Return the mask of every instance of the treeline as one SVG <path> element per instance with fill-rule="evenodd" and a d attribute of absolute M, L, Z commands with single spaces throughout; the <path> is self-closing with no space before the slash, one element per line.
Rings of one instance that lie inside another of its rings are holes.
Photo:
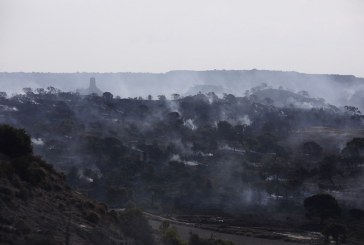
<path fill-rule="evenodd" d="M 70 184 L 113 207 L 123 207 L 132 201 L 142 207 L 159 210 L 217 210 L 237 213 L 269 204 L 273 209 L 282 210 L 282 206 L 299 211 L 304 197 L 322 191 L 337 191 L 350 194 L 345 197 L 355 196 L 363 187 L 356 182 L 362 175 L 362 165 L 364 144 L 359 134 L 363 128 L 361 112 L 354 107 L 340 108 L 330 105 L 308 108 L 298 107 L 297 103 L 277 108 L 269 97 L 262 98 L 256 95 L 260 90 L 249 91 L 244 98 L 228 94 L 220 97 L 212 93 L 183 97 L 174 93 L 169 101 L 166 96 L 122 99 L 106 92 L 101 96 L 91 95 L 83 97 L 76 93 L 64 92 L 50 86 L 48 89 L 24 89 L 24 93 L 10 97 L 4 93 L 0 93 L 0 122 L 26 129 L 33 137 L 34 151 L 66 173 Z M 347 132 L 355 131 L 358 138 L 340 137 L 340 132 Z M 361 198 L 346 201 L 353 207 L 361 202 Z M 308 132 L 319 129 L 314 137 Z M 310 101 L 306 94 L 296 96 L 306 96 L 304 102 Z M 281 89 L 282 96 L 290 94 Z"/>

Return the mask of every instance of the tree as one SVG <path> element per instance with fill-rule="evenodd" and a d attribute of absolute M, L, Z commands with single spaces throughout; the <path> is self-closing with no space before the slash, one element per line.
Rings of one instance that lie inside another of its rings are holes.
<path fill-rule="evenodd" d="M 158 95 L 158 99 L 162 101 L 166 101 L 166 96 L 164 95 Z"/>
<path fill-rule="evenodd" d="M 32 149 L 31 140 L 30 136 L 26 133 L 24 129 L 17 129 L 12 127 L 8 125 L 1 125 L 0 128 L 0 153 L 4 154 L 10 157 L 18 157 L 32 154 Z"/>
<path fill-rule="evenodd" d="M 320 218 L 320 225 L 323 225 L 325 221 L 329 218 L 333 218 L 341 215 L 341 209 L 336 199 L 332 196 L 328 194 L 317 194 L 312 196 L 305 199 L 304 202 L 304 206 L 306 210 L 306 217 L 310 218 L 315 217 L 315 216 Z"/>
<path fill-rule="evenodd" d="M 5 92 L 0 92 L 0 98 L 5 99 L 7 97 L 7 93 Z"/>
<path fill-rule="evenodd" d="M 224 101 L 228 103 L 228 104 L 232 104 L 236 103 L 237 99 L 236 98 L 233 94 L 226 94 L 226 92 L 223 96 Z"/>
<path fill-rule="evenodd" d="M 50 87 L 47 87 L 47 93 L 50 94 L 54 94 L 52 95 L 59 94 L 61 91 L 60 90 L 52 86 L 48 86 Z"/>
<path fill-rule="evenodd" d="M 148 100 L 152 100 L 153 99 L 152 95 L 148 95 Z"/>
<path fill-rule="evenodd" d="M 46 93 L 44 88 L 38 88 L 34 90 L 36 91 L 35 92 L 39 95 L 44 95 Z"/>
<path fill-rule="evenodd" d="M 360 110 L 356 107 L 352 106 L 344 106 L 345 110 L 350 114 L 351 114 L 351 118 L 355 120 L 357 120 L 363 118 L 363 115 L 362 115 Z"/>
<path fill-rule="evenodd" d="M 360 115 L 361 113 L 361 112 L 357 107 L 351 106 L 344 106 L 345 110 L 349 113 L 353 115 Z"/>
<path fill-rule="evenodd" d="M 321 146 L 315 142 L 311 141 L 308 141 L 303 144 L 302 149 L 303 153 L 312 157 L 318 158 L 322 156 L 322 154 L 323 150 Z"/>
<path fill-rule="evenodd" d="M 251 88 L 251 93 L 255 93 L 265 89 L 269 87 L 268 86 L 266 83 L 261 83 L 261 84 L 255 87 Z"/>
<path fill-rule="evenodd" d="M 362 162 L 360 153 L 364 150 L 364 138 L 354 138 L 353 140 L 349 141 L 341 152 L 342 162 L 343 162 L 345 167 L 350 170 L 354 173 L 357 172 L 358 168 Z"/>
<path fill-rule="evenodd" d="M 334 155 L 330 156 L 328 156 L 323 159 L 320 163 L 319 170 L 318 168 L 319 174 L 319 176 L 321 180 L 326 180 L 330 182 L 334 187 L 335 184 L 333 179 L 337 174 L 342 175 L 342 174 L 339 168 L 338 170 L 337 162 L 340 160 Z"/>
<path fill-rule="evenodd" d="M 173 101 L 174 100 L 179 100 L 180 98 L 180 94 L 176 93 L 174 93 L 171 95 Z"/>
<path fill-rule="evenodd" d="M 177 112 L 172 112 L 168 113 L 166 118 L 167 120 L 168 125 L 172 126 L 175 129 L 180 128 L 178 127 L 182 126 L 183 122 L 181 118 L 179 113 Z"/>
<path fill-rule="evenodd" d="M 359 221 L 364 219 L 364 210 L 362 209 L 350 209 L 349 211 L 349 215 L 354 219 Z"/>
<path fill-rule="evenodd" d="M 219 99 L 217 95 L 213 92 L 208 92 L 210 93 L 207 93 L 208 98 L 212 101 L 210 102 L 217 102 Z"/>
<path fill-rule="evenodd" d="M 229 122 L 225 121 L 219 121 L 217 125 L 217 131 L 219 135 L 222 139 L 230 140 L 233 135 L 233 128 L 231 124 Z"/>
<path fill-rule="evenodd" d="M 269 97 L 267 97 L 263 100 L 264 104 L 269 105 L 273 105 L 274 101 L 274 100 Z"/>
<path fill-rule="evenodd" d="M 32 88 L 27 87 L 22 89 L 25 94 L 28 95 L 32 94 L 33 92 Z"/>
<path fill-rule="evenodd" d="M 107 102 L 111 102 L 113 99 L 113 94 L 109 92 L 104 92 L 102 96 L 104 101 Z"/>
<path fill-rule="evenodd" d="M 309 97 L 309 93 L 307 91 L 303 90 L 301 91 L 299 91 L 298 94 L 304 97 Z"/>

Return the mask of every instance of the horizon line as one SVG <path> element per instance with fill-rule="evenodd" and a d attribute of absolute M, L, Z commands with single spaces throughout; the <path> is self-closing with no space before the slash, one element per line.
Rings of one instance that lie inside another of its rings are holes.
<path fill-rule="evenodd" d="M 258 69 L 254 68 L 252 69 L 215 69 L 199 70 L 183 69 L 171 70 L 164 72 L 154 72 L 132 71 L 107 71 L 103 72 L 97 71 L 84 71 L 62 72 L 57 72 L 35 71 L 0 71 L 0 73 L 18 73 L 41 74 L 123 74 L 121 73 L 128 74 L 166 74 L 174 72 L 248 72 L 255 71 L 272 72 L 293 73 L 309 75 L 317 75 L 340 76 L 352 76 L 352 77 L 364 79 L 364 77 L 351 74 L 328 73 L 309 73 L 290 70 L 280 70 Z"/>

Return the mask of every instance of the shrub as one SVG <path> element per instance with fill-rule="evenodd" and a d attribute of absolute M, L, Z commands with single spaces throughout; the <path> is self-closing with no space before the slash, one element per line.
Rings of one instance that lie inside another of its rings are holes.
<path fill-rule="evenodd" d="M 358 220 L 362 220 L 364 217 L 364 210 L 362 209 L 350 209 L 349 212 L 350 215 L 353 219 Z"/>
<path fill-rule="evenodd" d="M 26 235 L 27 243 L 27 244 L 32 245 L 60 245 L 63 244 L 56 240 L 54 236 L 50 234 L 42 234 L 36 233 L 32 233 L 27 236 Z"/>
<path fill-rule="evenodd" d="M 179 235 L 176 228 L 172 226 L 173 227 L 168 228 L 162 236 L 162 240 L 163 244 L 168 245 L 187 245 L 187 243 L 186 243 L 180 239 Z"/>
<path fill-rule="evenodd" d="M 11 166 L 11 165 L 6 162 L 0 160 L 0 177 L 2 176 L 7 177 L 11 175 L 12 174 L 12 170 L 13 170 Z"/>
<path fill-rule="evenodd" d="M 86 221 L 87 220 L 92 223 L 97 224 L 99 221 L 100 220 L 100 216 L 96 213 L 91 211 L 91 212 L 88 213 L 86 217 Z"/>
<path fill-rule="evenodd" d="M 10 188 L 6 186 L 0 186 L 0 194 L 2 194 L 8 196 L 12 196 L 14 195 L 14 191 Z"/>
<path fill-rule="evenodd" d="M 22 220 L 18 221 L 15 225 L 15 227 L 20 233 L 24 234 L 27 234 L 31 232 L 31 228 L 30 227 L 24 220 Z"/>
<path fill-rule="evenodd" d="M 31 155 L 33 151 L 32 148 L 30 136 L 26 133 L 24 129 L 17 129 L 12 127 L 8 125 L 1 125 L 0 128 L 0 153 L 2 153 L 10 157 L 18 157 L 20 156 Z"/>
<path fill-rule="evenodd" d="M 163 221 L 159 227 L 159 230 L 163 233 L 165 233 L 170 226 L 170 222 L 166 220 L 164 221 Z"/>
<path fill-rule="evenodd" d="M 121 225 L 122 229 L 125 233 L 127 235 L 139 241 L 143 244 L 147 245 L 151 245 L 155 244 L 153 236 L 153 232 L 152 229 L 149 224 L 148 221 L 143 214 L 141 210 L 137 209 L 127 209 L 127 210 L 123 212 L 117 213 L 117 217 L 120 225 Z"/>
<path fill-rule="evenodd" d="M 28 169 L 28 176 L 27 178 L 29 183 L 31 183 L 33 185 L 37 185 L 42 182 L 46 179 L 46 175 L 47 175 L 44 169 L 35 167 L 32 167 Z"/>
<path fill-rule="evenodd" d="M 189 243 L 187 244 L 192 245 L 234 245 L 234 243 L 229 241 L 225 241 L 218 239 L 211 239 L 213 238 L 208 239 L 204 239 L 199 237 L 199 235 L 192 233 L 190 234 Z"/>
<path fill-rule="evenodd" d="M 100 213 L 102 214 L 106 214 L 106 213 L 108 209 L 107 205 L 103 203 L 97 203 L 95 206 L 95 210 Z"/>
<path fill-rule="evenodd" d="M 16 197 L 17 197 L 24 201 L 28 200 L 29 197 L 29 193 L 24 187 L 20 187 L 19 191 L 16 193 Z"/>
<path fill-rule="evenodd" d="M 325 237 L 326 241 L 329 242 L 331 237 L 332 237 L 336 244 L 339 244 L 339 242 L 343 242 L 344 243 L 346 239 L 346 232 L 347 234 L 346 228 L 344 225 L 338 224 L 329 224 L 331 225 L 327 225 L 323 230 L 322 233 Z"/>
<path fill-rule="evenodd" d="M 46 180 L 47 176 L 51 176 L 48 172 L 54 173 L 56 171 L 54 171 L 52 166 L 46 163 L 41 159 L 39 157 L 31 156 L 24 156 L 22 157 L 16 158 L 11 161 L 11 165 L 13 170 L 13 173 L 17 174 L 21 179 L 35 186 L 41 184 L 39 183 L 43 183 L 46 184 L 42 187 L 47 187 L 47 184 L 49 185 L 49 183 L 47 183 L 43 182 Z M 52 188 L 47 188 L 50 189 Z"/>

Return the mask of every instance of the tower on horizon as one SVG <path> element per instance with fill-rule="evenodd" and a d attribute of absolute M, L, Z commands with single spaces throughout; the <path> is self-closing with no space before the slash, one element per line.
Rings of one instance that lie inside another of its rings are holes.
<path fill-rule="evenodd" d="M 77 92 L 81 94 L 79 95 L 85 95 L 83 96 L 87 95 L 96 94 L 100 96 L 104 93 L 97 87 L 96 83 L 96 79 L 93 77 L 90 78 L 89 88 L 87 89 L 77 89 Z"/>

